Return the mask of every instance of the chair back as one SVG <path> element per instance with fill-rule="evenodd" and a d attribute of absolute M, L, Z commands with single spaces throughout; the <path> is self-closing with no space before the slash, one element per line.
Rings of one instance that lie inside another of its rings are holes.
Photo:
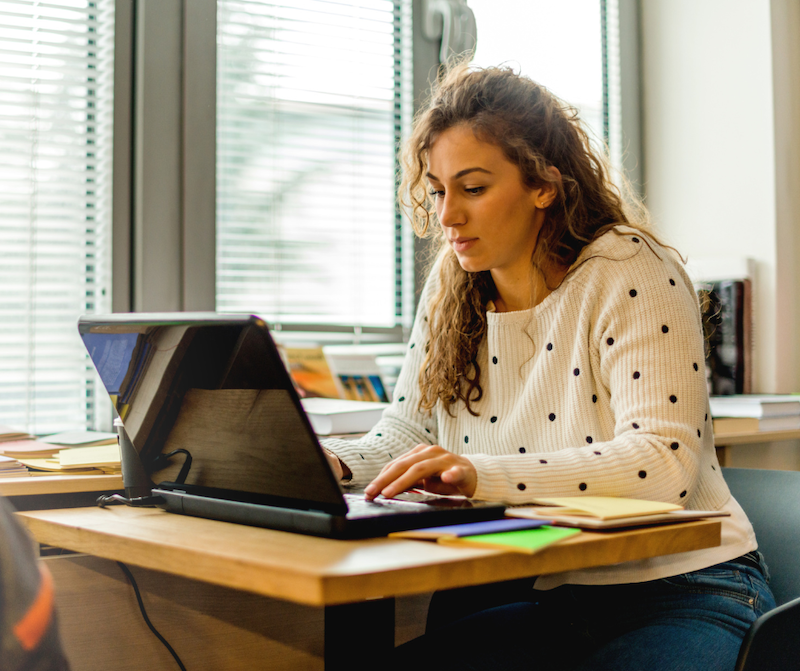
<path fill-rule="evenodd" d="M 747 514 L 754 528 L 759 548 L 765 558 L 771 574 L 770 586 L 775 596 L 776 604 L 780 605 L 800 596 L 800 472 L 755 469 L 723 468 L 722 472 L 732 494 Z"/>

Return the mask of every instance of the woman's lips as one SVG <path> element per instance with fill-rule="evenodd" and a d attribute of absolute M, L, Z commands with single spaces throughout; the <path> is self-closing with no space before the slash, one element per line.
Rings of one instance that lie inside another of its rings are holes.
<path fill-rule="evenodd" d="M 472 247 L 478 240 L 478 238 L 459 238 L 457 239 L 451 239 L 450 242 L 455 252 L 462 252 L 466 251 Z"/>

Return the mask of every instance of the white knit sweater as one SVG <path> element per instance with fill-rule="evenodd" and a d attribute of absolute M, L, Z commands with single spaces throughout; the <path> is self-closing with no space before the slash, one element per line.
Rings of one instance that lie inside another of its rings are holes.
<path fill-rule="evenodd" d="M 421 443 L 438 445 L 469 458 L 478 472 L 475 498 L 521 504 L 539 496 L 612 495 L 675 502 L 689 509 L 728 509 L 733 516 L 724 520 L 722 547 L 539 579 L 537 587 L 549 588 L 561 583 L 613 583 L 642 581 L 695 570 L 738 556 L 756 548 L 755 537 L 744 513 L 730 495 L 716 460 L 705 378 L 702 332 L 696 295 L 688 277 L 672 253 L 632 228 L 619 226 L 584 249 L 563 284 L 532 310 L 497 314 L 489 304 L 487 333 L 478 353 L 483 399 L 471 407 L 480 414 L 474 417 L 460 403 L 452 417 L 440 406 L 431 414 L 418 412 L 418 375 L 428 337 L 427 303 L 439 279 L 435 268 L 424 291 L 409 344 L 409 350 L 390 405 L 374 429 L 359 441 L 324 441 L 352 471 L 354 484 L 367 485 L 387 462 Z"/>

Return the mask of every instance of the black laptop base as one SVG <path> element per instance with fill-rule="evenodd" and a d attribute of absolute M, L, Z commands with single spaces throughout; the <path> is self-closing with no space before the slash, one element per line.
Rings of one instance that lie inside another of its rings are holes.
<path fill-rule="evenodd" d="M 355 518 L 332 514 L 321 511 L 282 507 L 196 495 L 186 491 L 191 488 L 164 482 L 164 488 L 157 487 L 152 490 L 152 495 L 164 499 L 158 506 L 170 512 L 230 522 L 338 539 L 353 539 L 383 536 L 395 531 L 498 519 L 504 516 L 505 506 L 494 503 L 463 501 L 456 507 L 451 500 L 444 499 L 440 508 L 433 504 L 421 504 L 409 507 L 408 512 L 393 509 L 390 514 Z"/>

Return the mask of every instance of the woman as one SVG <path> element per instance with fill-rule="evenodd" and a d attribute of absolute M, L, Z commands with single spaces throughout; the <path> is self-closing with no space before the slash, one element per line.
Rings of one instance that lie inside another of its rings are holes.
<path fill-rule="evenodd" d="M 603 158 L 593 150 L 574 113 L 537 84 L 504 68 L 472 70 L 463 64 L 450 70 L 419 117 L 405 148 L 400 197 L 420 235 L 431 229 L 431 203 L 442 232 L 442 246 L 423 293 L 393 402 L 372 432 L 356 442 L 326 441 L 333 467 L 355 484 L 366 485 L 367 497 L 391 496 L 415 486 L 435 492 L 522 504 L 541 496 L 606 495 L 669 501 L 694 509 L 725 509 L 721 546 L 710 549 L 543 577 L 532 586 L 513 585 L 515 604 L 486 610 L 444 626 L 397 651 L 404 663 L 442 668 L 733 669 L 744 632 L 761 613 L 774 605 L 752 527 L 725 485 L 715 453 L 704 373 L 704 353 L 696 294 L 676 254 L 650 233 L 643 208 L 627 204 L 611 181 Z"/>

